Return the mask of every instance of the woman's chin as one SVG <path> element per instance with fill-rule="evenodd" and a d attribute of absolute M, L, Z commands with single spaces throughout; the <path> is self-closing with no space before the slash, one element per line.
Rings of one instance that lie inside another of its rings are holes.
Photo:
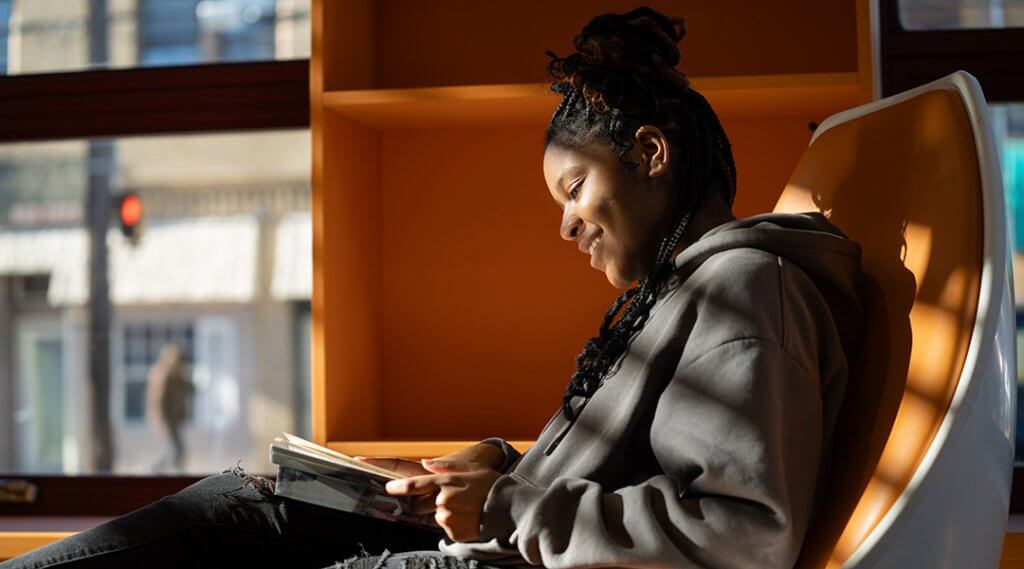
<path fill-rule="evenodd" d="M 623 276 L 620 272 L 615 270 L 614 267 L 607 266 L 604 271 L 607 279 L 612 286 L 619 289 L 627 289 L 633 282 L 633 280 L 627 277 Z"/>
<path fill-rule="evenodd" d="M 620 289 L 625 289 L 631 286 L 635 279 L 630 276 L 616 261 L 615 257 L 606 257 L 602 256 L 602 258 L 591 258 L 591 266 L 595 269 L 601 271 L 605 274 L 607 281 L 614 287 Z"/>

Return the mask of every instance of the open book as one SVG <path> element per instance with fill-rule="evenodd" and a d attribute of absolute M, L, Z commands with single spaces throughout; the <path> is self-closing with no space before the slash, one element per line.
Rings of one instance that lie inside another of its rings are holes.
<path fill-rule="evenodd" d="M 402 523 L 436 531 L 440 530 L 431 514 L 412 514 L 408 497 L 389 496 L 383 488 L 389 480 L 404 478 L 401 474 L 366 463 L 293 435 L 283 433 L 270 444 L 270 460 L 279 467 L 275 494 L 288 498 L 380 519 Z"/>

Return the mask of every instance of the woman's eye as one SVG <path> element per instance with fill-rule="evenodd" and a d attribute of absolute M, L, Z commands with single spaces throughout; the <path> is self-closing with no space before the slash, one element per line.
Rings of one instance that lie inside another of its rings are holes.
<path fill-rule="evenodd" d="M 570 199 L 575 200 L 578 195 L 579 195 L 582 183 L 578 183 L 572 187 L 568 195 Z"/>

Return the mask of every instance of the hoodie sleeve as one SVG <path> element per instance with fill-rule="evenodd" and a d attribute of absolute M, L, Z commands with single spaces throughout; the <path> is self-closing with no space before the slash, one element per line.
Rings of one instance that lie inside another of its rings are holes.
<path fill-rule="evenodd" d="M 818 377 L 788 355 L 774 340 L 755 338 L 732 339 L 677 367 L 672 378 L 656 404 L 650 443 L 663 472 L 639 484 L 609 492 L 596 482 L 580 478 L 558 478 L 548 487 L 538 487 L 514 473 L 499 477 L 487 497 L 481 519 L 482 539 L 502 549 L 515 550 L 530 563 L 551 569 L 589 566 L 775 568 L 792 567 L 799 552 L 810 514 L 821 451 L 821 407 Z"/>
<path fill-rule="evenodd" d="M 501 437 L 492 437 L 480 441 L 480 444 L 487 444 L 495 447 L 502 452 L 502 462 L 496 469 L 498 472 L 505 473 L 521 458 L 521 453 Z"/>

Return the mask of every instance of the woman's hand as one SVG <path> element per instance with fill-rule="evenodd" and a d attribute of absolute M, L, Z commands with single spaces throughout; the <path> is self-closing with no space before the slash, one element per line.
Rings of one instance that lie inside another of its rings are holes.
<path fill-rule="evenodd" d="M 442 466 L 435 465 L 433 461 L 424 460 L 423 465 L 431 474 L 389 481 L 385 487 L 388 494 L 398 496 L 411 496 L 418 509 L 424 506 L 424 502 L 432 497 L 435 513 L 434 518 L 438 524 L 453 541 L 478 541 L 481 513 L 486 497 L 494 483 L 502 474 L 492 468 L 486 467 L 463 471 L 451 470 Z"/>
<path fill-rule="evenodd" d="M 419 462 L 395 457 L 369 457 L 357 456 L 356 459 L 396 472 L 407 477 L 428 477 L 432 475 L 466 473 L 489 470 L 495 473 L 494 479 L 501 475 L 495 471 L 504 461 L 504 455 L 500 449 L 488 444 L 475 444 L 440 457 Z M 429 484 L 418 488 L 432 488 L 421 493 L 410 493 L 413 512 L 419 514 L 435 513 L 435 518 L 453 540 L 458 540 L 453 533 L 439 517 L 446 518 L 451 515 L 450 511 L 443 514 L 439 513 L 440 485 L 429 486 Z M 475 536 L 484 499 L 493 483 L 492 479 L 479 498 L 479 504 L 476 509 L 476 521 L 471 525 Z M 459 525 L 458 535 L 463 536 Z M 456 526 L 461 523 L 456 519 Z"/>

